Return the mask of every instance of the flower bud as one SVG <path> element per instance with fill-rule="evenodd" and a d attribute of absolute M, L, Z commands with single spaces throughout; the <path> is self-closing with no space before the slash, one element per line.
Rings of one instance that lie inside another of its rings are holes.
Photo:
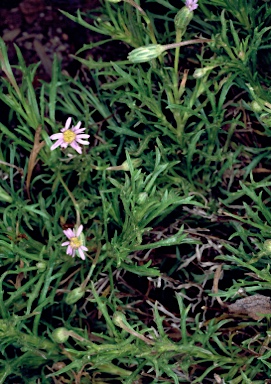
<path fill-rule="evenodd" d="M 198 0 L 186 0 L 185 5 L 190 11 L 190 12 L 196 9 L 197 9 L 198 5 Z"/>
<path fill-rule="evenodd" d="M 119 166 L 111 166 L 106 168 L 106 170 L 110 170 L 110 171 L 114 170 L 119 171 L 128 171 L 130 170 L 129 165 L 127 160 L 126 160 Z M 142 162 L 142 160 L 140 159 L 133 159 L 132 162 L 133 167 L 136 168 L 140 166 Z"/>
<path fill-rule="evenodd" d="M 122 328 L 123 328 L 123 324 L 126 324 L 127 322 L 125 315 L 118 311 L 114 313 L 113 318 L 113 323 L 118 326 Z"/>
<path fill-rule="evenodd" d="M 189 24 L 193 17 L 193 11 L 191 11 L 185 6 L 179 10 L 174 19 L 175 26 L 176 30 L 178 30 L 182 33 L 180 34 L 184 34 Z"/>
<path fill-rule="evenodd" d="M 128 54 L 128 60 L 129 60 L 134 63 L 140 63 L 147 62 L 160 56 L 161 54 L 165 49 L 162 45 L 158 44 L 150 44 L 143 47 L 140 47 L 133 50 Z"/>
<path fill-rule="evenodd" d="M 140 166 L 142 162 L 142 160 L 138 158 L 139 159 L 133 159 L 132 162 L 134 168 L 136 168 Z M 129 169 L 130 171 L 128 162 L 127 160 L 123 162 L 121 166 L 121 169 L 125 171 L 129 171 Z"/>
<path fill-rule="evenodd" d="M 37 263 L 36 266 L 39 272 L 44 272 L 46 270 L 47 266 L 46 262 L 42 261 L 41 261 Z"/>
<path fill-rule="evenodd" d="M 197 79 L 198 78 L 203 78 L 206 73 L 216 67 L 214 66 L 208 66 L 204 68 L 199 68 L 194 71 L 193 76 L 193 77 Z"/>
<path fill-rule="evenodd" d="M 250 104 L 251 109 L 255 112 L 258 113 L 260 113 L 262 110 L 262 106 L 255 100 L 253 100 Z"/>
<path fill-rule="evenodd" d="M 267 239 L 264 243 L 263 246 L 263 250 L 268 253 L 271 253 L 271 239 Z"/>
<path fill-rule="evenodd" d="M 70 335 L 68 330 L 67 329 L 63 327 L 58 327 L 60 328 L 55 329 L 52 333 L 51 337 L 54 342 L 59 343 L 63 343 L 67 341 Z"/>
<path fill-rule="evenodd" d="M 79 287 L 74 289 L 68 293 L 65 300 L 66 304 L 71 305 L 75 304 L 75 303 L 83 297 L 85 293 L 85 290 L 81 288 L 83 287 Z"/>

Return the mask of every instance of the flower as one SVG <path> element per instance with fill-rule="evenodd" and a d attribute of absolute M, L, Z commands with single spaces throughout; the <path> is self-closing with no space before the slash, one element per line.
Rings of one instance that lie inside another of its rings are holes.
<path fill-rule="evenodd" d="M 186 0 L 185 5 L 189 10 L 191 12 L 197 8 L 198 6 L 198 0 Z"/>
<path fill-rule="evenodd" d="M 81 120 L 74 126 L 70 127 L 72 119 L 73 118 L 69 117 L 66 122 L 65 127 L 61 129 L 61 133 L 57 133 L 50 136 L 50 139 L 55 140 L 57 140 L 51 147 L 50 149 L 53 150 L 60 146 L 63 148 L 67 148 L 69 144 L 72 148 L 73 148 L 80 154 L 82 154 L 82 150 L 78 143 L 84 145 L 89 145 L 88 141 L 81 139 L 86 139 L 90 137 L 90 135 L 86 134 L 82 134 L 82 132 L 84 132 L 86 128 L 80 128 L 81 124 Z"/>
<path fill-rule="evenodd" d="M 128 55 L 128 60 L 134 63 L 140 63 L 147 62 L 158 57 L 165 49 L 162 45 L 158 44 L 148 44 L 150 45 L 143 46 L 135 49 L 131 51 Z"/>
<path fill-rule="evenodd" d="M 73 258 L 75 255 L 77 250 L 82 260 L 86 260 L 85 259 L 84 251 L 86 251 L 89 249 L 83 245 L 83 239 L 81 234 L 83 229 L 83 225 L 80 225 L 77 230 L 73 230 L 69 229 L 63 231 L 64 234 L 68 237 L 69 241 L 67 241 L 61 244 L 61 246 L 68 246 L 66 252 L 67 254 L 72 256 Z"/>

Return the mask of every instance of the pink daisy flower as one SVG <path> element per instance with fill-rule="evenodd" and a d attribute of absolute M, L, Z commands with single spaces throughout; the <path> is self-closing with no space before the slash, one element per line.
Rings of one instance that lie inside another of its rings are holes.
<path fill-rule="evenodd" d="M 189 10 L 191 12 L 197 8 L 198 6 L 198 0 L 186 0 L 185 5 Z"/>
<path fill-rule="evenodd" d="M 88 141 L 81 139 L 86 139 L 90 137 L 90 135 L 86 134 L 82 134 L 82 132 L 84 132 L 86 128 L 80 128 L 81 124 L 80 120 L 75 126 L 70 127 L 72 121 L 72 117 L 69 117 L 66 122 L 65 127 L 61 129 L 61 133 L 57 133 L 50 136 L 51 141 L 52 140 L 57 140 L 51 147 L 50 149 L 53 150 L 60 146 L 60 147 L 65 148 L 67 148 L 69 144 L 72 148 L 73 148 L 80 154 L 82 154 L 82 150 L 78 143 L 84 145 L 89 145 Z"/>
<path fill-rule="evenodd" d="M 61 244 L 61 246 L 68 246 L 66 252 L 66 254 L 71 255 L 73 258 L 75 255 L 77 250 L 82 260 L 85 260 L 85 256 L 84 251 L 88 251 L 88 248 L 84 246 L 82 241 L 80 238 L 83 229 L 83 225 L 80 225 L 77 230 L 73 230 L 69 229 L 63 231 L 64 234 L 68 237 L 69 241 L 67 241 Z"/>

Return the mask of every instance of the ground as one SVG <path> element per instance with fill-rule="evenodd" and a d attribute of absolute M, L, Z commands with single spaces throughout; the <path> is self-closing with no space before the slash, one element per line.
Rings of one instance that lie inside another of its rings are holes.
<path fill-rule="evenodd" d="M 75 14 L 77 9 L 85 11 L 95 9 L 99 3 L 97 0 L 31 0 L 7 0 L 1 2 L 0 9 L 0 32 L 3 39 L 8 45 L 9 51 L 9 56 L 11 63 L 17 64 L 17 57 L 14 45 L 15 44 L 19 47 L 25 60 L 27 65 L 34 63 L 41 62 L 37 72 L 37 80 L 41 79 L 46 81 L 50 80 L 51 70 L 54 55 L 55 53 L 62 63 L 62 68 L 72 76 L 74 76 L 78 67 L 78 62 L 70 58 L 69 54 L 75 54 L 78 49 L 85 43 L 89 43 L 92 39 L 91 32 L 81 27 L 60 13 L 60 9 L 70 13 Z"/>

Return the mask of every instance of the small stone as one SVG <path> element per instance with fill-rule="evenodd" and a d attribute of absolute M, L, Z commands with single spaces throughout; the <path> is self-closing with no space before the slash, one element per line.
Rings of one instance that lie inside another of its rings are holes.
<path fill-rule="evenodd" d="M 242 299 L 237 300 L 235 303 L 229 305 L 228 308 L 231 313 L 242 314 L 248 315 L 249 316 L 255 320 L 259 320 L 262 319 L 264 314 L 266 314 L 271 315 L 271 302 L 270 297 L 265 296 L 263 295 L 257 294 L 255 295 L 249 296 Z"/>
<path fill-rule="evenodd" d="M 32 42 L 28 41 L 27 40 L 24 44 L 24 46 L 27 50 L 31 50 L 33 47 L 33 46 Z"/>
<path fill-rule="evenodd" d="M 63 44 L 61 45 L 56 49 L 59 51 L 66 51 L 67 50 L 67 46 Z"/>
<path fill-rule="evenodd" d="M 6 31 L 3 35 L 3 37 L 2 37 L 5 42 L 6 40 L 6 42 L 15 40 L 17 36 L 21 33 L 21 29 L 19 28 L 15 29 L 14 29 L 10 31 Z"/>
<path fill-rule="evenodd" d="M 56 46 L 60 43 L 60 38 L 58 36 L 54 36 L 54 37 L 50 39 L 51 44 L 55 47 Z"/>
<path fill-rule="evenodd" d="M 42 40 L 44 37 L 45 36 L 41 33 L 35 35 L 35 39 Z"/>

